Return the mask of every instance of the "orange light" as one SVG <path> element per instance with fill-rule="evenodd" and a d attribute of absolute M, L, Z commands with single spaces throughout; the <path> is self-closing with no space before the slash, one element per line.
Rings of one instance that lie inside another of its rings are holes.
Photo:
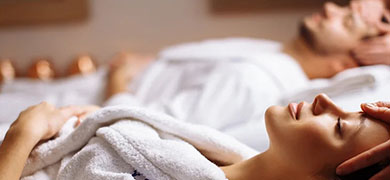
<path fill-rule="evenodd" d="M 2 59 L 4 60 L 0 60 L 0 81 L 3 82 L 8 82 L 12 81 L 15 77 L 15 70 L 10 59 Z"/>
<path fill-rule="evenodd" d="M 86 55 L 80 55 L 82 56 L 78 56 L 72 63 L 69 70 L 70 75 L 82 74 L 83 75 L 90 74 L 96 71 L 96 67 L 94 62 L 90 56 Z"/>
<path fill-rule="evenodd" d="M 30 67 L 29 72 L 29 77 L 39 79 L 46 81 L 51 80 L 54 78 L 55 73 L 50 62 L 44 59 L 39 59 Z"/>

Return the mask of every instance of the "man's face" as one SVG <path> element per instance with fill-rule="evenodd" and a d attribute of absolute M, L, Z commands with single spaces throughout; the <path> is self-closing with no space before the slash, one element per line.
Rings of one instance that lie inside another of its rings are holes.
<path fill-rule="evenodd" d="M 303 28 L 310 34 L 313 48 L 320 52 L 329 54 L 330 53 L 345 53 L 356 47 L 362 39 L 366 37 L 375 36 L 379 34 L 379 33 L 375 25 L 371 22 L 380 22 L 382 16 L 386 11 L 386 10 L 381 1 L 373 0 L 368 0 L 373 4 L 379 6 L 371 13 L 378 14 L 377 16 L 364 17 L 361 12 L 364 10 L 367 11 L 362 1 L 351 1 L 350 6 L 342 7 L 330 2 L 324 4 L 323 11 L 304 18 L 303 23 Z"/>

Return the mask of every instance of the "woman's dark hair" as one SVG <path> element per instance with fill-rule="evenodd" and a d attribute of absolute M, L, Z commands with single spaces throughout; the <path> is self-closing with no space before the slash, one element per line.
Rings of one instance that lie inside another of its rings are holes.
<path fill-rule="evenodd" d="M 344 176 L 339 176 L 335 179 L 338 180 L 368 180 L 376 174 L 386 167 L 390 165 L 390 161 L 388 161 L 379 163 L 373 165 L 357 171 L 348 175 Z"/>

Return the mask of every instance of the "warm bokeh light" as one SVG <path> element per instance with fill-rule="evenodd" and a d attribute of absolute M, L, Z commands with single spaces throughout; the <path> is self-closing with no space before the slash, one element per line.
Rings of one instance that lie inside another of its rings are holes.
<path fill-rule="evenodd" d="M 0 82 L 8 82 L 12 81 L 15 77 L 15 70 L 10 59 L 4 59 L 0 60 Z"/>
<path fill-rule="evenodd" d="M 48 60 L 43 59 L 39 59 L 30 67 L 28 75 L 29 77 L 38 79 L 46 81 L 51 80 L 54 78 L 55 74 L 54 70 L 51 64 Z"/>
<path fill-rule="evenodd" d="M 82 74 L 83 75 L 90 74 L 96 71 L 96 67 L 94 62 L 92 58 L 90 56 L 86 55 L 80 55 L 73 61 L 70 67 L 69 72 L 70 75 Z"/>

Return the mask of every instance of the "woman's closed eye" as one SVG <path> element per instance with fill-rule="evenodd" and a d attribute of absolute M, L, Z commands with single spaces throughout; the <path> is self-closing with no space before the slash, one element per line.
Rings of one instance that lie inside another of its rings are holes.
<path fill-rule="evenodd" d="M 341 136 L 339 137 L 343 137 L 343 126 L 341 122 L 341 117 L 338 117 L 337 120 L 336 129 L 337 133 Z"/>

